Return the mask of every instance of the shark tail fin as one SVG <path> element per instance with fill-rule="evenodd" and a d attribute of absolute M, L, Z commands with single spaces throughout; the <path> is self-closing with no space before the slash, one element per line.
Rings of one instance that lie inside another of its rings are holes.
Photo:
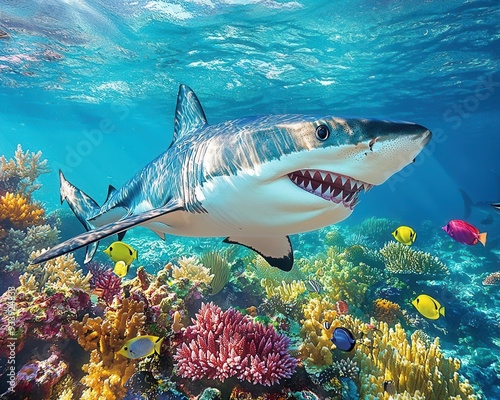
<path fill-rule="evenodd" d="M 478 236 L 478 241 L 483 244 L 484 247 L 486 244 L 487 233 L 485 232 L 481 233 L 479 233 Z"/>
<path fill-rule="evenodd" d="M 87 231 L 91 230 L 95 228 L 89 221 L 89 218 L 96 214 L 100 211 L 100 206 L 92 198 L 69 182 L 61 171 L 59 171 L 60 181 L 60 199 L 62 204 L 66 200 L 69 206 L 77 218 Z M 88 245 L 86 250 L 86 254 L 84 262 L 87 263 L 91 261 L 98 247 L 98 242 L 95 242 Z"/>
<path fill-rule="evenodd" d="M 459 189 L 463 199 L 465 210 L 465 214 L 464 218 L 468 218 L 470 215 L 472 210 L 473 202 L 469 195 L 462 189 Z"/>

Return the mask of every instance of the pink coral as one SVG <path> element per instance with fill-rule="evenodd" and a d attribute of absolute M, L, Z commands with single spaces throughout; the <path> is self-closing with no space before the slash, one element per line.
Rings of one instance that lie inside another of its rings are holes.
<path fill-rule="evenodd" d="M 201 308 L 193 321 L 194 325 L 190 326 L 183 332 L 182 343 L 174 357 L 177 362 L 177 374 L 185 378 L 200 379 L 204 378 L 224 380 L 235 375 L 238 379 L 269 386 L 278 382 L 282 378 L 288 378 L 294 373 L 298 361 L 287 352 L 289 340 L 286 336 L 278 334 L 272 326 L 265 326 L 231 308 L 224 312 L 215 304 L 202 304 Z"/>
<path fill-rule="evenodd" d="M 111 304 L 113 298 L 122 294 L 121 279 L 113 273 L 109 266 L 96 262 L 92 262 L 86 265 L 92 275 L 90 282 L 91 287 L 97 291 L 99 295 L 107 304 Z"/>

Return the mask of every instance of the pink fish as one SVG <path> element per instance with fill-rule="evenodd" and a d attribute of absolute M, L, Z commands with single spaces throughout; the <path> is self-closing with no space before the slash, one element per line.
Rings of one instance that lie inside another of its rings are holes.
<path fill-rule="evenodd" d="M 447 225 L 442 228 L 449 236 L 458 242 L 463 244 L 470 245 L 475 245 L 480 241 L 484 246 L 486 243 L 486 239 L 487 233 L 480 233 L 479 229 L 472 225 L 462 220 L 450 220 Z"/>
<path fill-rule="evenodd" d="M 345 315 L 347 314 L 349 310 L 349 306 L 348 303 L 342 300 L 340 300 L 336 302 L 336 309 L 338 314 L 341 315 Z"/>

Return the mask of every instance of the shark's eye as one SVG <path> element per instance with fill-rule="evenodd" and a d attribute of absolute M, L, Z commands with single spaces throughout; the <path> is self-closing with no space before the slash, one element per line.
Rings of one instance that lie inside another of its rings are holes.
<path fill-rule="evenodd" d="M 316 135 L 317 139 L 321 141 L 325 141 L 329 136 L 330 135 L 330 131 L 329 128 L 325 125 L 319 125 L 316 129 Z"/>

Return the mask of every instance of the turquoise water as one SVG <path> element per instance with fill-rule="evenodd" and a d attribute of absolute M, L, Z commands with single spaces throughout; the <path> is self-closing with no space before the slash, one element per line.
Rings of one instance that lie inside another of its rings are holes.
<path fill-rule="evenodd" d="M 439 257 L 451 271 L 446 280 L 407 283 L 404 296 L 398 299 L 406 312 L 416 312 L 406 300 L 421 290 L 439 294 L 452 312 L 437 325 L 429 322 L 421 327 L 430 337 L 440 336 L 443 351 L 462 360 L 461 374 L 470 380 L 480 398 L 500 399 L 499 322 L 499 286 L 484 287 L 480 282 L 489 274 L 498 271 L 499 215 L 489 204 L 500 201 L 500 173 L 498 165 L 500 85 L 499 58 L 500 6 L 495 1 L 349 1 L 338 4 L 328 1 L 115 1 L 0 1 L 0 154 L 11 159 L 19 143 L 24 150 L 41 151 L 52 171 L 39 177 L 42 187 L 32 195 L 48 212 L 63 212 L 60 237 L 66 239 L 83 230 L 66 205 L 59 205 L 59 168 L 70 181 L 102 204 L 109 184 L 119 188 L 141 168 L 167 149 L 172 139 L 177 91 L 181 83 L 195 90 L 210 124 L 248 116 L 271 114 L 320 114 L 411 121 L 431 129 L 434 138 L 412 164 L 362 197 L 352 216 L 338 225 L 351 246 L 363 223 L 370 217 L 387 218 L 395 229 L 398 223 L 414 227 L 418 236 L 415 248 Z M 174 238 L 168 235 L 164 246 L 157 237 L 138 229 L 127 234 L 127 240 L 148 256 L 140 258 L 126 278 L 133 279 L 140 264 L 153 274 L 165 263 L 215 247 L 222 248 L 218 240 Z M 439 229 L 452 219 L 465 219 L 489 234 L 487 246 L 460 246 Z M 292 237 L 297 258 L 327 254 L 324 231 Z M 232 304 L 224 299 L 235 293 L 254 302 L 265 300 L 265 292 L 250 295 L 236 279 L 246 268 L 233 266 L 231 283 L 214 300 L 225 310 Z M 393 238 L 389 230 L 374 242 L 364 240 L 359 243 L 376 251 Z M 357 316 L 369 322 L 371 298 L 355 305 Z M 17 368 L 28 358 L 28 346 L 44 347 L 50 340 L 30 344 L 18 354 Z M 84 363 L 68 359 L 75 381 L 82 378 L 75 373 Z M 478 205 L 468 213 L 461 189 Z M 333 395 L 304 384 L 320 398 Z M 466 311 L 473 314 L 468 323 L 456 315 Z M 299 324 L 304 317 L 298 310 L 292 322 Z M 111 261 L 99 251 L 96 259 L 103 263 Z M 75 253 L 85 272 L 82 252 Z M 1 391 L 7 390 L 4 368 Z M 188 310 L 186 318 L 193 318 L 197 309 Z M 290 333 L 295 347 L 299 335 Z M 405 326 L 408 335 L 418 327 Z M 487 352 L 493 357 L 481 364 Z"/>

